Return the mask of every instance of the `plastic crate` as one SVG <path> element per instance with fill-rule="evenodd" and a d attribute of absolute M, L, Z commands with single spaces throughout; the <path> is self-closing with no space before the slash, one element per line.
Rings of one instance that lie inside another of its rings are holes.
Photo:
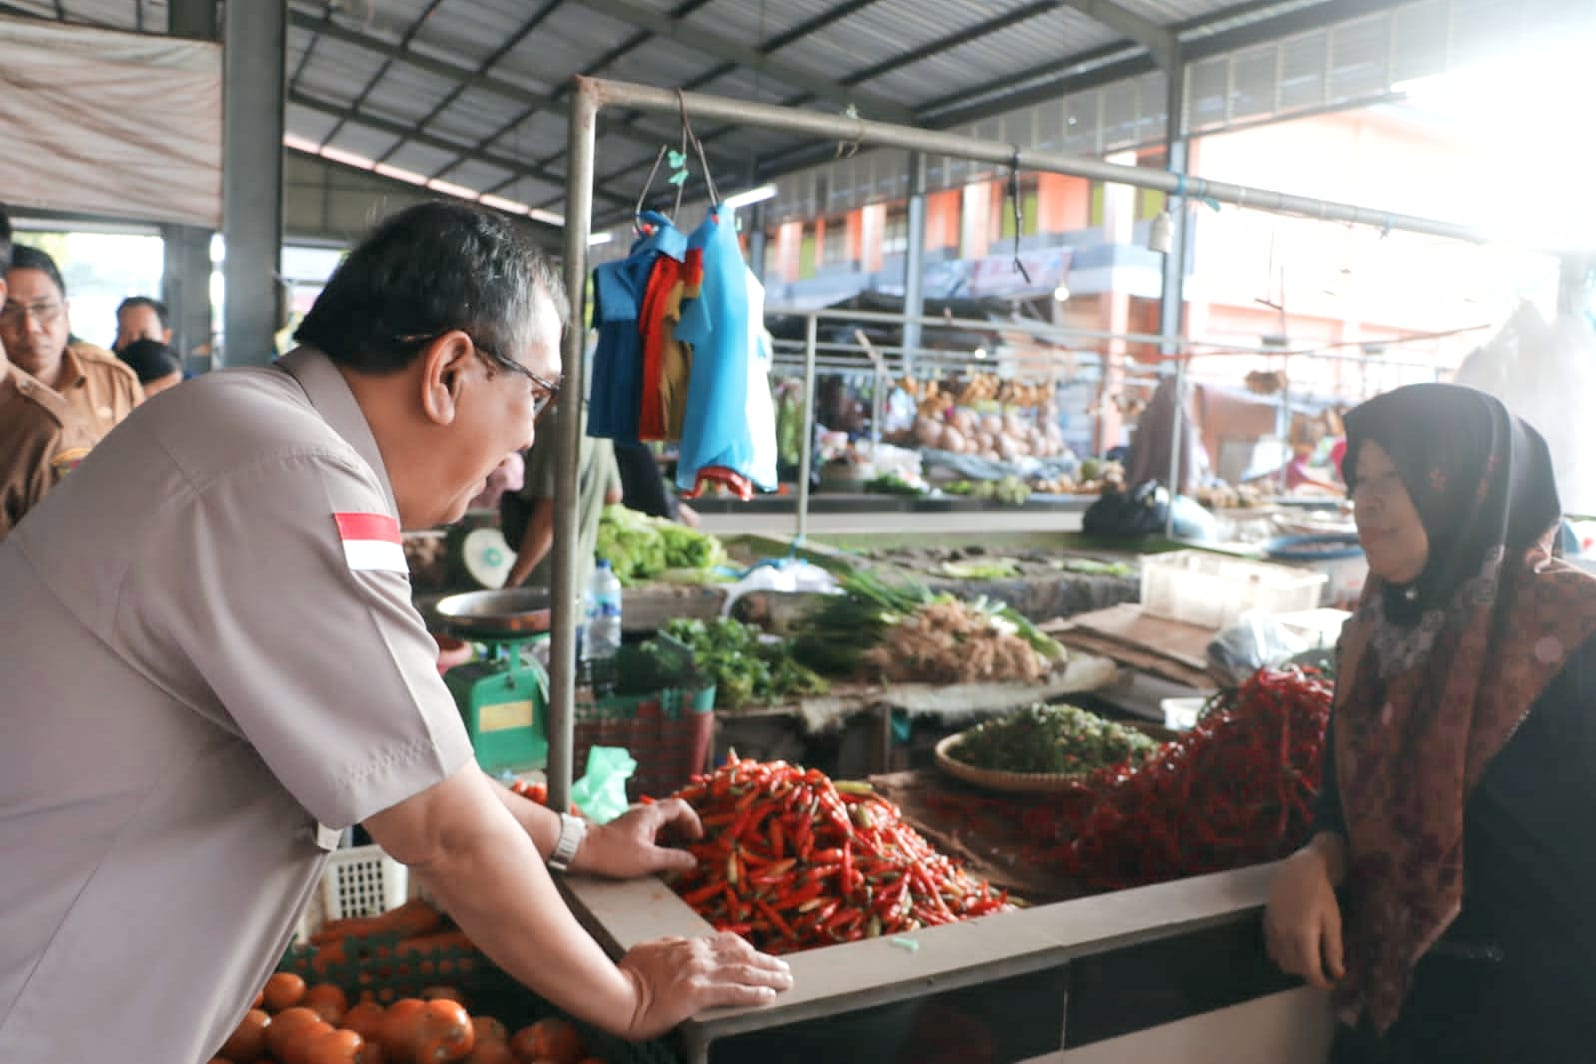
<path fill-rule="evenodd" d="M 408 898 L 408 869 L 390 857 L 377 844 L 337 850 L 331 855 L 324 870 L 320 889 L 324 921 L 381 914 L 402 904 Z"/>
<path fill-rule="evenodd" d="M 693 775 L 706 770 L 714 729 L 713 708 L 716 688 L 712 685 L 698 692 L 669 689 L 650 695 L 612 695 L 594 698 L 589 690 L 577 692 L 573 733 L 573 777 L 578 778 L 586 771 L 587 755 L 594 745 L 624 747 L 637 762 L 637 768 L 627 787 L 628 799 L 665 796 L 685 785 Z"/>
<path fill-rule="evenodd" d="M 1229 627 L 1244 613 L 1255 610 L 1277 615 L 1317 608 L 1328 574 L 1191 550 L 1142 557 L 1141 608 L 1148 615 L 1213 629 Z"/>

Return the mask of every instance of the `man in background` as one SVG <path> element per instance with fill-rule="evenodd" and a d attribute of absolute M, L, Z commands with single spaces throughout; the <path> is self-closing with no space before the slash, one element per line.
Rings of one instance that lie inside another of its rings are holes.
<path fill-rule="evenodd" d="M 146 296 L 133 296 L 124 300 L 117 309 L 117 335 L 112 347 L 113 353 L 122 354 L 128 345 L 139 340 L 152 340 L 168 346 L 173 336 L 168 307 L 164 302 Z"/>
<path fill-rule="evenodd" d="M 0 541 L 88 450 L 79 422 L 61 399 L 26 375 L 14 369 L 0 343 Z M 12 231 L 6 212 L 0 206 L 0 305 L 7 301 L 6 275 L 12 255 Z"/>
<path fill-rule="evenodd" d="M 183 378 L 181 368 L 175 353 L 164 343 L 153 339 L 137 339 L 128 344 L 119 351 L 119 356 L 123 362 L 133 369 L 147 398 L 182 382 Z"/>
<path fill-rule="evenodd" d="M 71 340 L 70 310 L 64 279 L 50 255 L 27 245 L 14 245 L 6 278 L 8 291 L 0 311 L 0 336 L 13 366 L 61 401 L 80 418 L 93 446 L 123 420 L 144 397 L 135 372 L 112 354 L 87 342 Z"/>
<path fill-rule="evenodd" d="M 553 431 L 537 434 L 533 446 L 527 451 L 525 483 L 520 493 L 506 494 L 500 502 L 502 529 L 507 541 L 518 553 L 504 587 L 511 588 L 527 583 L 552 589 L 551 552 L 553 537 L 557 436 Z M 589 438 L 586 433 L 586 413 L 584 408 L 580 438 L 578 493 L 578 587 L 585 587 L 594 567 L 598 524 L 605 506 L 621 502 L 622 490 L 611 440 Z"/>

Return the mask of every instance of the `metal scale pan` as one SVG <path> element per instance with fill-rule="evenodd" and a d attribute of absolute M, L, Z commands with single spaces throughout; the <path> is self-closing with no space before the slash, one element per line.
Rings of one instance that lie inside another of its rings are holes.
<path fill-rule="evenodd" d="M 549 631 L 551 619 L 551 594 L 543 588 L 516 588 L 512 589 L 469 592 L 448 596 L 437 602 L 434 611 L 442 625 L 455 635 L 479 641 L 512 640 L 524 639 Z"/>

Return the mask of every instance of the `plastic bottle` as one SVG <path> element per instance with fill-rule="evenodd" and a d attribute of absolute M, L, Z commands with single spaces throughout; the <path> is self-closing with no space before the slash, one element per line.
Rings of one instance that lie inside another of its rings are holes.
<path fill-rule="evenodd" d="M 620 647 L 622 639 L 622 587 L 608 560 L 600 559 L 594 570 L 587 589 L 588 615 L 583 642 L 584 659 L 590 662 L 600 661 L 613 657 Z"/>

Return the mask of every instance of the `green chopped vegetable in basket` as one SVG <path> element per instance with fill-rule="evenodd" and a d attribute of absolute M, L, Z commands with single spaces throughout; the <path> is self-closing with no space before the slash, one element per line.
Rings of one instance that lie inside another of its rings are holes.
<path fill-rule="evenodd" d="M 1142 762 L 1158 749 L 1160 743 L 1138 730 L 1106 719 L 1074 706 L 1035 704 L 1003 718 L 986 722 L 973 729 L 947 753 L 956 760 L 978 768 L 1019 773 L 1081 775 L 1128 761 Z"/>

